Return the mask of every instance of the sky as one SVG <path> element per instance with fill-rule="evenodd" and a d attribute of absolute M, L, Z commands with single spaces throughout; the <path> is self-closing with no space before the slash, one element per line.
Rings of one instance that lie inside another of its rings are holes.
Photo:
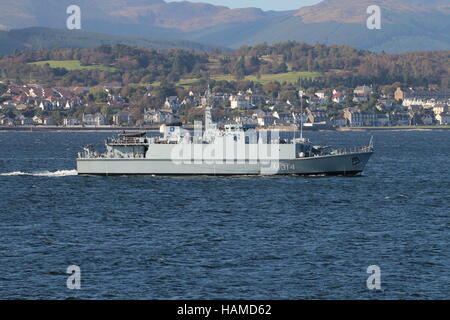
<path fill-rule="evenodd" d="M 264 10 L 278 10 L 276 11 L 285 10 L 296 10 L 308 5 L 319 3 L 322 0 L 187 0 L 193 2 L 197 2 L 210 3 L 216 5 L 221 5 L 233 8 L 255 7 L 260 8 Z M 166 0 L 168 2 L 181 1 L 183 0 Z"/>

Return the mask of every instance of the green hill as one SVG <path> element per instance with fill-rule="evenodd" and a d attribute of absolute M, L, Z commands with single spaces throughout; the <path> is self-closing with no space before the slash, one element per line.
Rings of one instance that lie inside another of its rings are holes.
<path fill-rule="evenodd" d="M 86 66 L 82 65 L 80 61 L 78 60 L 65 60 L 61 61 L 55 60 L 50 60 L 46 61 L 40 61 L 31 63 L 29 64 L 41 66 L 47 64 L 52 68 L 63 68 L 69 71 L 76 70 L 93 70 L 112 71 L 116 70 L 115 68 L 107 67 L 100 65 L 92 65 Z"/>
<path fill-rule="evenodd" d="M 219 48 L 212 46 L 185 40 L 167 39 L 160 39 L 142 36 L 142 37 L 121 36 L 82 31 L 78 30 L 68 30 L 33 27 L 24 29 L 16 29 L 9 31 L 0 31 L 0 54 L 8 54 L 18 50 L 32 50 L 44 48 L 46 49 L 61 48 L 88 48 L 97 47 L 103 44 L 111 45 L 120 43 L 126 45 L 157 49 L 169 49 L 173 48 L 209 51 Z"/>

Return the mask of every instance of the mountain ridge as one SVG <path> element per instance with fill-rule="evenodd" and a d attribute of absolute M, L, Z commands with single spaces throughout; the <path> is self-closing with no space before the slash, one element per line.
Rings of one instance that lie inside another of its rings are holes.
<path fill-rule="evenodd" d="M 184 1 L 167 3 L 163 0 L 77 0 L 82 10 L 82 30 L 87 31 L 122 36 L 144 37 L 178 39 L 210 44 L 214 46 L 237 48 L 243 45 L 254 45 L 264 42 L 271 43 L 290 40 L 312 43 L 318 42 L 326 44 L 343 44 L 367 50 L 395 53 L 419 50 L 450 50 L 450 4 L 448 0 L 361 0 L 356 2 L 352 0 L 325 0 L 315 5 L 291 11 L 265 11 L 255 8 L 232 9 L 222 6 Z M 0 29 L 19 28 L 30 26 L 38 26 L 50 28 L 64 28 L 68 16 L 65 12 L 66 7 L 74 0 L 3 0 L 0 4 Z M 370 30 L 366 28 L 367 6 L 375 4 L 381 6 L 382 30 Z"/>
<path fill-rule="evenodd" d="M 3 0 L 0 4 L 0 17 L 3 25 L 10 29 L 37 26 L 61 28 L 65 26 L 65 22 L 67 18 L 66 9 L 69 5 L 76 4 L 81 8 L 82 20 L 90 21 L 95 20 L 105 22 L 118 22 L 126 24 L 138 24 L 144 26 L 167 28 L 184 31 L 191 31 L 223 23 L 246 22 L 265 18 L 279 13 L 272 11 L 266 11 L 256 8 L 231 9 L 224 6 L 217 6 L 205 3 L 194 3 L 186 1 L 180 2 L 166 2 L 162 0 L 79 0 L 75 2 L 71 0 Z"/>
<path fill-rule="evenodd" d="M 9 54 L 17 50 L 31 50 L 61 48 L 91 48 L 104 44 L 108 45 L 121 44 L 157 49 L 168 49 L 175 48 L 191 50 L 207 51 L 220 50 L 226 52 L 227 48 L 218 47 L 191 41 L 175 39 L 162 39 L 145 36 L 138 37 L 111 35 L 80 30 L 70 30 L 36 27 L 31 27 L 22 29 L 15 29 L 7 31 L 0 31 L 0 54 Z"/>

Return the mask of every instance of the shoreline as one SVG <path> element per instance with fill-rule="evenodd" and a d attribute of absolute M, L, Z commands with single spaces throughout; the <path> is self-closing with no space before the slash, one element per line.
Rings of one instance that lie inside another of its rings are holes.
<path fill-rule="evenodd" d="M 138 131 L 155 132 L 159 132 L 159 127 L 114 127 L 110 126 L 100 127 L 72 127 L 50 126 L 26 126 L 4 127 L 0 126 L 0 132 L 108 132 L 131 131 Z"/>
<path fill-rule="evenodd" d="M 115 127 L 111 126 L 99 127 L 71 127 L 49 126 L 20 126 L 10 127 L 0 126 L 0 132 L 105 132 L 134 131 L 159 132 L 159 126 L 139 127 Z M 450 125 L 446 125 L 442 126 L 410 126 L 388 127 L 351 127 L 329 128 L 323 129 L 304 128 L 304 131 L 327 132 L 333 131 L 342 132 L 356 132 L 379 131 L 415 131 L 450 130 Z M 300 132 L 300 128 L 296 130 L 292 127 L 282 127 L 278 128 L 274 127 L 268 128 L 257 128 L 257 130 L 277 130 L 285 132 Z M 191 126 L 187 126 L 186 129 L 192 129 Z"/>
<path fill-rule="evenodd" d="M 445 125 L 443 126 L 402 126 L 394 127 L 396 126 L 388 127 L 345 127 L 337 128 L 336 130 L 340 132 L 355 132 L 362 131 L 360 132 L 375 131 L 419 131 L 446 130 L 444 131 L 450 130 L 450 126 L 449 125 Z"/>

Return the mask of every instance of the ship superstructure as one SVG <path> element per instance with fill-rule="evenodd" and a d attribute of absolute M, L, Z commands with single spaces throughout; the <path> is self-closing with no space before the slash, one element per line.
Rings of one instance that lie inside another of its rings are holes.
<path fill-rule="evenodd" d="M 193 131 L 185 129 L 181 124 L 163 125 L 159 136 L 148 136 L 145 132 L 133 133 L 123 133 L 106 141 L 106 153 L 95 152 L 92 146 L 87 146 L 77 159 L 77 170 L 79 175 L 242 175 L 356 175 L 362 172 L 374 151 L 372 142 L 367 146 L 345 150 L 334 149 L 327 146 L 314 146 L 308 139 L 302 138 L 282 139 L 277 131 L 257 131 L 238 123 L 228 124 L 221 129 L 212 121 L 211 108 L 207 107 L 205 111 L 205 126 L 197 124 Z"/>

